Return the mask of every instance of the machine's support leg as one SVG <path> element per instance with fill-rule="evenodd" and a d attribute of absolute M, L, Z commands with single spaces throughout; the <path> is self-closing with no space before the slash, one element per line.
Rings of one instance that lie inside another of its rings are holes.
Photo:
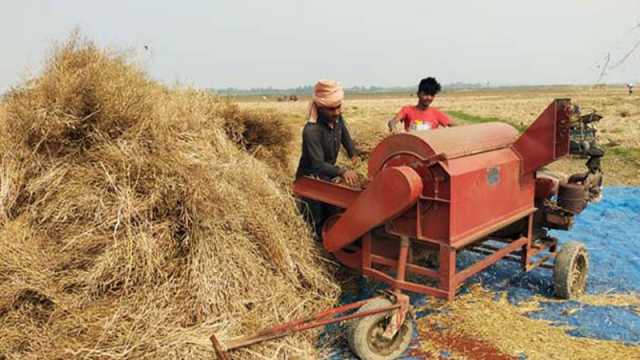
<path fill-rule="evenodd" d="M 405 280 L 407 263 L 408 256 L 410 243 L 410 239 L 405 236 L 401 237 L 400 247 L 397 270 L 396 279 L 398 282 L 402 282 Z"/>
<path fill-rule="evenodd" d="M 440 245 L 439 253 L 440 269 L 439 268 L 440 276 L 440 288 L 447 292 L 447 298 L 450 302 L 454 299 L 457 285 L 455 282 L 456 266 L 456 249 L 446 245 Z"/>
<path fill-rule="evenodd" d="M 528 215 L 528 221 L 527 232 L 526 236 L 528 240 L 526 244 L 522 248 L 522 254 L 521 259 L 522 271 L 528 271 L 531 254 L 530 254 L 533 242 L 533 213 Z"/>
<path fill-rule="evenodd" d="M 402 294 L 402 290 L 398 288 L 394 288 L 393 290 L 400 308 L 394 311 L 390 322 L 382 336 L 387 339 L 392 339 L 401 328 L 406 318 L 407 313 L 409 309 L 409 299 L 407 295 Z M 396 282 L 404 282 L 406 275 L 407 262 L 408 258 L 410 243 L 410 239 L 405 236 L 401 236 L 400 248 L 396 272 Z"/>
<path fill-rule="evenodd" d="M 371 257 L 372 249 L 372 237 L 371 232 L 369 232 L 363 236 L 362 241 L 362 249 L 361 253 L 362 265 L 362 269 L 367 269 L 372 267 Z"/>

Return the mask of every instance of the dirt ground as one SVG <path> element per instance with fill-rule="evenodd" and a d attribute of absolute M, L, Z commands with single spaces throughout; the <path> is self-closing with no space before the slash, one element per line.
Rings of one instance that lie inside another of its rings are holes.
<path fill-rule="evenodd" d="M 499 300 L 482 289 L 476 289 L 450 303 L 431 302 L 427 307 L 431 309 L 438 308 L 446 315 L 430 316 L 417 321 L 421 345 L 410 354 L 415 358 L 441 359 L 604 359 L 640 357 L 640 347 L 615 342 L 572 337 L 561 328 L 553 327 L 546 321 L 530 319 L 525 313 L 536 308 L 536 301 L 516 307 L 503 299 Z M 606 152 L 603 164 L 606 185 L 640 186 L 640 94 L 628 95 L 623 87 L 594 88 L 588 87 L 549 87 L 543 88 L 445 92 L 438 97 L 433 105 L 446 112 L 460 113 L 483 120 L 493 118 L 521 127 L 530 124 L 554 98 L 570 98 L 586 112 L 595 109 L 604 117 L 598 125 L 600 143 Z M 386 134 L 386 122 L 404 105 L 415 103 L 415 97 L 408 94 L 346 96 L 344 117 L 358 146 L 370 149 Z M 237 99 L 242 107 L 275 109 L 287 115 L 287 120 L 294 132 L 294 143 L 291 150 L 289 171 L 293 176 L 300 152 L 300 133 L 305 123 L 308 100 L 303 98 L 296 102 L 278 102 L 274 99 Z M 583 171 L 585 159 L 569 157 L 550 165 L 550 169 L 567 175 Z M 364 173 L 367 164 L 362 164 L 356 169 Z M 640 298 L 633 296 L 632 303 L 640 305 Z M 610 299 L 603 299 L 604 303 L 612 303 Z M 457 119 L 463 125 L 465 120 Z M 349 164 L 342 158 L 342 164 Z"/>

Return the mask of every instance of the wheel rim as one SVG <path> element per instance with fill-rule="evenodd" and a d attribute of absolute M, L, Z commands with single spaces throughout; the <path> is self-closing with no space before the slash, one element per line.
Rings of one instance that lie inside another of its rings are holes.
<path fill-rule="evenodd" d="M 387 326 L 389 323 L 390 317 L 384 317 L 374 324 L 369 330 L 367 336 L 367 342 L 371 350 L 377 354 L 384 356 L 392 354 L 394 351 L 398 350 L 408 330 L 406 320 L 396 334 L 392 339 L 386 339 L 383 335 Z"/>
<path fill-rule="evenodd" d="M 587 270 L 587 260 L 585 255 L 580 251 L 576 256 L 576 257 L 573 263 L 572 271 L 571 286 L 570 288 L 573 295 L 577 295 L 581 294 L 584 290 L 586 282 Z"/>

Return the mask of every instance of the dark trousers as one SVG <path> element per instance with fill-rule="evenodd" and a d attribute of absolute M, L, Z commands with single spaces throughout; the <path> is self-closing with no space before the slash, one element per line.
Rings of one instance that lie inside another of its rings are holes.
<path fill-rule="evenodd" d="M 326 220 L 331 216 L 338 212 L 338 208 L 329 204 L 306 198 L 300 198 L 298 201 L 298 208 L 302 215 L 304 216 L 305 220 L 314 231 L 314 238 L 320 242 L 322 239 L 322 229 Z"/>

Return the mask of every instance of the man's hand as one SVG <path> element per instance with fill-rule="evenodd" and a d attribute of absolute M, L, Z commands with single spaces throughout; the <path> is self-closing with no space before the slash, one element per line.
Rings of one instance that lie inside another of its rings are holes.
<path fill-rule="evenodd" d="M 356 186 L 358 182 L 358 177 L 356 172 L 352 170 L 346 170 L 342 175 L 343 178 L 347 184 L 347 185 L 352 186 Z"/>
<path fill-rule="evenodd" d="M 354 155 L 351 159 L 352 165 L 355 166 L 358 164 L 359 160 L 358 156 Z"/>
<path fill-rule="evenodd" d="M 387 125 L 390 133 L 394 134 L 397 133 L 396 124 L 396 123 L 395 119 L 392 119 L 388 121 Z"/>

